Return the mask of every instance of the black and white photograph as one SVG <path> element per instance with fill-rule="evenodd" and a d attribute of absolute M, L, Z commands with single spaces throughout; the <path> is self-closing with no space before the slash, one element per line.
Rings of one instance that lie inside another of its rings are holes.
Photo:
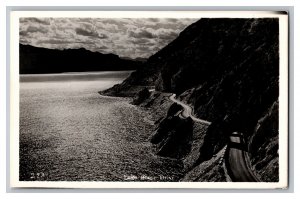
<path fill-rule="evenodd" d="M 287 108 L 288 87 L 287 12 L 179 12 L 70 12 L 15 12 L 12 21 L 11 66 L 12 106 L 11 123 L 11 175 L 12 187 L 97 187 L 195 188 L 287 188 L 288 118 Z"/>

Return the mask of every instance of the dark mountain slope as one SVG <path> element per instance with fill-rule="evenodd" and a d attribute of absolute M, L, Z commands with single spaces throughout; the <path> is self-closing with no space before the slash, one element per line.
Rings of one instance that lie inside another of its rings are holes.
<path fill-rule="evenodd" d="M 72 72 L 95 71 L 103 71 L 126 70 L 134 70 L 138 68 L 141 64 L 141 62 L 129 60 L 125 60 L 121 59 L 116 55 L 112 54 L 102 54 L 98 52 L 92 52 L 87 50 L 83 48 L 77 49 L 69 49 L 61 50 L 41 48 L 27 45 L 20 44 L 20 74 L 49 73 Z"/>
<path fill-rule="evenodd" d="M 201 19 L 188 27 L 172 42 L 160 51 L 148 59 L 145 65 L 134 73 L 120 85 L 116 86 L 103 93 L 115 95 L 134 95 L 137 88 L 145 86 L 154 86 L 159 91 L 176 93 L 184 101 L 194 107 L 194 112 L 198 117 L 212 122 L 205 135 L 203 144 L 200 149 L 198 163 L 208 160 L 228 143 L 228 136 L 235 131 L 243 133 L 246 137 L 246 141 L 251 148 L 251 152 L 256 155 L 255 162 L 260 162 L 264 154 L 257 151 L 260 147 L 269 146 L 268 141 L 258 143 L 253 136 L 261 118 L 265 118 L 273 104 L 277 101 L 279 93 L 279 43 L 278 39 L 279 33 L 278 19 L 266 18 L 263 19 Z M 278 128 L 271 131 L 264 131 L 259 134 L 264 134 L 265 140 L 274 140 L 278 134 Z M 277 126 L 271 123 L 278 123 L 278 112 L 273 111 L 273 115 L 267 120 L 268 124 L 263 126 Z M 276 160 L 277 154 L 269 155 L 268 162 Z M 279 142 L 274 141 L 271 146 L 275 149 Z M 251 140 L 255 142 L 255 148 L 251 147 Z M 271 173 L 263 171 L 259 173 Z M 265 176 L 264 179 L 271 179 Z M 264 165 L 269 165 L 265 161 Z"/>

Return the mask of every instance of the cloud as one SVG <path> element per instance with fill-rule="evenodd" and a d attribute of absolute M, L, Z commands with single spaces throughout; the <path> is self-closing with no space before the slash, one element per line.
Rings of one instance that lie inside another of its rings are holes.
<path fill-rule="evenodd" d="M 75 30 L 76 34 L 84 36 L 97 37 L 98 37 L 98 33 L 93 31 L 86 30 L 81 28 L 76 28 Z"/>
<path fill-rule="evenodd" d="M 169 41 L 174 39 L 178 36 L 179 32 L 180 31 L 176 31 L 171 29 L 163 29 L 161 28 L 156 31 L 158 36 L 160 39 L 164 39 Z"/>
<path fill-rule="evenodd" d="M 130 37 L 139 38 L 155 38 L 156 36 L 154 34 L 147 30 L 143 29 L 141 30 L 137 29 L 134 31 L 129 31 L 129 35 Z"/>
<path fill-rule="evenodd" d="M 108 47 L 104 46 L 100 46 L 102 47 L 96 47 L 99 49 L 103 49 L 101 50 L 105 49 L 108 49 Z"/>
<path fill-rule="evenodd" d="M 140 45 L 142 46 L 138 46 L 137 49 L 141 51 L 147 51 L 151 50 L 151 46 L 145 46 L 147 45 L 144 46 Z"/>
<path fill-rule="evenodd" d="M 102 33 L 98 33 L 98 31 L 97 31 L 95 26 L 91 23 L 89 23 L 85 21 L 83 23 L 81 20 L 80 25 L 80 27 L 76 28 L 75 29 L 76 34 L 79 35 L 90 37 L 100 38 L 101 39 L 105 39 L 109 37 L 106 34 Z M 86 18 L 85 20 L 87 20 Z"/>
<path fill-rule="evenodd" d="M 50 19 L 48 18 L 20 18 L 20 23 L 29 22 L 40 24 L 46 25 L 50 25 Z"/>
<path fill-rule="evenodd" d="M 152 40 L 144 38 L 139 38 L 141 39 L 133 39 L 132 43 L 135 44 L 141 45 L 144 44 L 151 43 Z"/>
<path fill-rule="evenodd" d="M 174 18 L 168 18 L 166 19 L 168 22 L 177 23 L 178 21 L 178 19 Z"/>
<path fill-rule="evenodd" d="M 151 22 L 152 22 L 156 23 L 160 21 L 158 18 L 151 18 L 147 19 Z"/>
<path fill-rule="evenodd" d="M 64 40 L 54 39 L 47 39 L 45 40 L 40 40 L 35 43 L 40 44 L 59 44 L 74 43 L 71 41 Z"/>
<path fill-rule="evenodd" d="M 21 37 L 24 36 L 22 37 L 27 36 L 27 31 L 20 31 L 19 34 Z"/>
<path fill-rule="evenodd" d="M 38 44 L 53 44 L 57 45 L 68 44 L 83 44 L 87 45 L 94 44 L 94 42 L 90 41 L 75 41 L 71 40 L 57 39 L 46 39 L 44 40 L 40 40 L 35 43 Z"/>
<path fill-rule="evenodd" d="M 179 19 L 157 18 L 21 18 L 19 30 L 20 40 L 21 43 L 42 47 L 59 49 L 72 48 L 85 48 L 92 51 L 96 51 L 104 53 L 113 53 L 118 55 L 121 57 L 129 57 L 133 58 L 140 57 L 148 57 L 164 47 L 166 45 L 178 36 L 181 31 L 190 24 L 198 20 L 196 19 Z"/>
<path fill-rule="evenodd" d="M 37 27 L 38 26 L 29 26 L 26 31 L 28 33 L 32 33 L 37 32 L 46 33 L 49 31 L 47 29 L 41 26 Z"/>

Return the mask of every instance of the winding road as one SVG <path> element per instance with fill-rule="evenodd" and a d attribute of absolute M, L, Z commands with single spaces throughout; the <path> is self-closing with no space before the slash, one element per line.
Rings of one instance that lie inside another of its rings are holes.
<path fill-rule="evenodd" d="M 259 181 L 253 173 L 251 169 L 250 170 L 249 159 L 246 144 L 243 139 L 243 135 L 241 133 L 235 132 L 231 134 L 230 139 L 228 150 L 227 150 L 225 158 L 225 163 L 230 176 L 233 181 L 238 182 L 257 182 Z"/>
<path fill-rule="evenodd" d="M 227 168 L 229 174 L 232 180 L 236 182 L 258 182 L 259 180 L 253 173 L 249 165 L 249 159 L 246 145 L 243 139 L 243 135 L 241 133 L 235 132 L 233 133 L 232 133 L 230 137 L 230 141 L 225 155 L 225 164 Z M 172 94 L 169 98 L 170 98 L 170 100 L 182 106 L 184 110 L 182 111 L 180 116 L 185 118 L 190 117 L 193 121 L 202 123 L 207 124 L 211 124 L 211 122 L 207 121 L 197 118 L 193 115 L 193 109 L 188 105 L 176 99 L 175 100 L 176 94 Z"/>
<path fill-rule="evenodd" d="M 193 115 L 193 110 L 190 106 L 185 104 L 182 102 L 176 99 L 175 98 L 176 94 L 174 94 L 170 96 L 170 100 L 182 106 L 184 110 L 181 112 L 183 113 L 181 113 L 184 118 L 191 117 L 191 119 L 195 121 L 196 122 L 198 122 L 210 125 L 211 123 L 211 122 L 197 118 Z"/>

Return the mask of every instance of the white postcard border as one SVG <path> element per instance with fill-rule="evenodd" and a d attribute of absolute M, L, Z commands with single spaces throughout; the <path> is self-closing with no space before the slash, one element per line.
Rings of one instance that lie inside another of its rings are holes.
<path fill-rule="evenodd" d="M 271 11 L 261 12 L 263 11 L 11 11 L 10 34 L 10 119 L 10 182 L 11 187 L 17 187 L 64 188 L 197 188 L 220 189 L 262 189 L 287 188 L 288 184 L 288 16 L 283 14 Z M 279 182 L 274 183 L 260 182 L 248 183 L 250 182 L 97 182 L 90 182 L 82 181 L 78 182 L 62 181 L 19 181 L 19 63 L 19 17 L 68 17 L 109 18 L 199 18 L 270 18 L 279 17 L 279 23 L 280 71 L 279 98 Z"/>

